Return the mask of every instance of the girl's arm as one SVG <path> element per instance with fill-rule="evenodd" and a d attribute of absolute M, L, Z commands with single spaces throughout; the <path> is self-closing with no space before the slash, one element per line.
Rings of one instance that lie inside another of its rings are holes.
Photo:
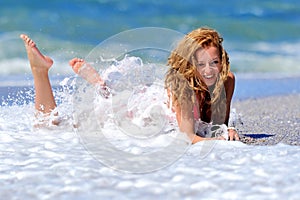
<path fill-rule="evenodd" d="M 208 140 L 220 140 L 225 139 L 221 137 L 213 138 L 207 138 L 201 137 L 195 134 L 195 129 L 194 125 L 195 121 L 194 120 L 194 116 L 190 105 L 183 106 L 182 109 L 177 105 L 178 106 L 174 106 L 173 109 L 176 113 L 176 117 L 179 128 L 180 131 L 186 134 L 190 139 L 192 143 L 193 144 L 194 144 L 201 141 Z"/>
<path fill-rule="evenodd" d="M 233 73 L 231 72 L 229 72 L 227 79 L 224 84 L 226 93 L 226 114 L 225 121 L 224 123 L 228 126 L 229 117 L 230 115 L 230 111 L 231 103 L 234 91 L 235 85 L 235 77 Z"/>
<path fill-rule="evenodd" d="M 228 123 L 230 115 L 230 110 L 232 98 L 234 92 L 235 84 L 235 77 L 233 73 L 231 72 L 229 72 L 226 82 L 224 83 L 226 92 L 226 115 L 224 124 L 225 123 L 228 127 Z M 228 131 L 229 140 L 239 140 L 239 136 L 234 128 L 229 128 Z"/>

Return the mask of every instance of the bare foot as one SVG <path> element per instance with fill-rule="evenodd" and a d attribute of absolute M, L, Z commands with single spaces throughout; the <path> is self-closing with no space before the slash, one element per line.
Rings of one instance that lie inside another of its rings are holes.
<path fill-rule="evenodd" d="M 73 71 L 77 74 L 79 74 L 79 72 L 81 68 L 85 63 L 86 62 L 82 59 L 78 58 L 74 58 L 69 61 L 69 65 L 72 67 Z"/>
<path fill-rule="evenodd" d="M 92 66 L 87 63 L 86 63 L 84 59 L 76 58 L 74 58 L 69 61 L 69 64 L 72 68 L 75 73 L 79 75 L 90 83 L 93 84 L 100 84 L 101 86 L 105 86 L 105 82 L 102 79 L 98 73 Z"/>
<path fill-rule="evenodd" d="M 25 34 L 21 34 L 20 37 L 24 42 L 28 57 L 31 67 L 32 70 L 44 70 L 48 71 L 51 66 L 52 66 L 53 62 L 53 60 L 49 57 L 42 54 L 37 47 L 34 41 L 26 35 Z"/>

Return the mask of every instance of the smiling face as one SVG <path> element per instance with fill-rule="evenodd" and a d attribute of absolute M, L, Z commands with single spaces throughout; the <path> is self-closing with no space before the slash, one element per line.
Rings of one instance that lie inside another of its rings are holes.
<path fill-rule="evenodd" d="M 222 67 L 219 52 L 217 48 L 213 46 L 207 46 L 209 47 L 199 49 L 195 52 L 196 66 L 200 76 L 202 76 L 200 78 L 204 81 L 207 86 L 211 86 L 212 85 L 216 82 L 218 75 L 220 72 Z"/>

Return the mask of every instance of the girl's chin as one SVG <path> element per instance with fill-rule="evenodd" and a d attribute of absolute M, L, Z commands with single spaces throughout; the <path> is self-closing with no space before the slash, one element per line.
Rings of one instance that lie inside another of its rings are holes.
<path fill-rule="evenodd" d="M 204 79 L 204 81 L 207 86 L 211 86 L 215 84 L 216 80 L 215 78 L 213 79 Z"/>

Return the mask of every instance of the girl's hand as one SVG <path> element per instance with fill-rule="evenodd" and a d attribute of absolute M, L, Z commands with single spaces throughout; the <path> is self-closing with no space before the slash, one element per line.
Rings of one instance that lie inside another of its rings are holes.
<path fill-rule="evenodd" d="M 233 140 L 237 141 L 241 140 L 239 138 L 239 136 L 236 130 L 234 129 L 228 129 L 228 137 L 230 141 L 234 141 Z"/>

